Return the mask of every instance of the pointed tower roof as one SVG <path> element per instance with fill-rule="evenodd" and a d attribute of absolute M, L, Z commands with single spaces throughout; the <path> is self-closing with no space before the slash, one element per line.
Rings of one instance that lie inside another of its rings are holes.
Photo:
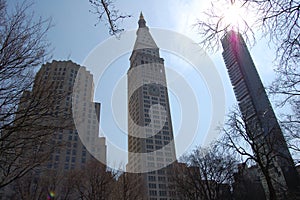
<path fill-rule="evenodd" d="M 145 22 L 144 17 L 141 11 L 140 15 L 139 22 L 138 20 L 139 28 L 147 27 L 146 26 L 146 20 Z"/>
<path fill-rule="evenodd" d="M 136 34 L 137 34 L 137 36 L 134 47 L 134 50 L 140 49 L 153 48 L 158 48 L 156 44 L 149 31 L 149 29 L 146 25 L 146 22 L 142 13 L 141 11 L 140 15 L 139 22 L 138 20 L 139 27 Z"/>
<path fill-rule="evenodd" d="M 144 19 L 144 17 L 142 13 L 142 10 L 140 13 L 140 19 Z"/>

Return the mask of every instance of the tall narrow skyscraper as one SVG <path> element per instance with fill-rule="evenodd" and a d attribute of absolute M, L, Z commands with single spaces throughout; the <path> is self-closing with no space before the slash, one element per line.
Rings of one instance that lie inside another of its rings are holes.
<path fill-rule="evenodd" d="M 172 163 L 176 161 L 176 157 L 174 141 L 171 118 L 166 78 L 164 64 L 164 60 L 160 57 L 158 48 L 150 33 L 143 16 L 142 12 L 138 21 L 139 27 L 137 31 L 137 36 L 133 51 L 130 58 L 130 67 L 127 73 L 128 77 L 128 160 L 127 171 L 140 174 L 136 184 L 142 184 L 144 190 L 139 192 L 144 193 L 144 199 L 155 200 L 165 200 L 176 199 L 175 192 L 172 188 L 170 173 L 171 173 Z"/>
<path fill-rule="evenodd" d="M 221 40 L 224 50 L 222 54 L 224 59 L 239 107 L 246 124 L 247 132 L 256 144 L 256 156 L 261 156 L 262 163 L 269 172 L 264 172 L 270 175 L 272 184 L 275 188 L 275 193 L 279 199 L 285 199 L 288 193 L 293 193 L 299 189 L 299 178 L 294 166 L 293 161 L 281 130 L 264 88 L 246 45 L 240 33 L 230 31 Z M 262 175 L 263 183 L 268 196 L 267 179 L 266 181 Z"/>

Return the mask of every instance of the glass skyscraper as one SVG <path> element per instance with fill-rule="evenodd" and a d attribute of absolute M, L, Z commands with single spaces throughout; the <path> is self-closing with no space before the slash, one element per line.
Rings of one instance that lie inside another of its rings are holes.
<path fill-rule="evenodd" d="M 282 132 L 276 117 L 259 76 L 245 42 L 240 33 L 233 31 L 229 31 L 221 40 L 224 52 L 222 53 L 239 107 L 246 125 L 246 130 L 248 135 L 256 145 L 255 145 L 257 156 L 261 156 L 262 163 L 269 171 L 272 183 L 275 187 L 277 197 L 282 198 L 289 192 L 296 192 L 299 186 L 299 178 Z M 262 175 L 263 184 L 266 189 L 266 181 Z M 264 190 L 268 193 L 267 189 Z"/>

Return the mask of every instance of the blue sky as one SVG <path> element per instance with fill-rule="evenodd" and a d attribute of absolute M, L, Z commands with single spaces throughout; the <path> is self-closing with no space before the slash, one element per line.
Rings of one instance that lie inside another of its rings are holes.
<path fill-rule="evenodd" d="M 109 38 L 108 29 L 103 21 L 97 24 L 97 16 L 88 11 L 92 9 L 88 0 L 36 0 L 32 8 L 36 16 L 41 16 L 45 18 L 51 17 L 54 27 L 48 32 L 47 36 L 51 43 L 53 48 L 53 59 L 58 60 L 71 60 L 76 63 L 82 64 L 91 51 L 97 46 Z M 209 5 L 209 1 L 201 0 L 154 0 L 150 1 L 116 0 L 116 7 L 123 13 L 131 14 L 133 16 L 125 20 L 119 25 L 127 30 L 137 29 L 137 23 L 140 11 L 142 11 L 149 27 L 172 30 L 187 36 L 196 42 L 200 40 L 196 30 L 191 27 L 200 16 L 200 12 Z M 101 118 L 101 127 L 104 131 L 108 140 L 112 141 L 116 146 L 126 149 L 127 145 L 126 136 L 114 122 L 111 105 L 111 92 L 116 84 L 126 72 L 129 67 L 129 54 L 121 56 L 112 63 L 107 73 L 107 77 L 103 78 L 102 82 L 96 84 L 97 87 L 94 100 L 102 103 Z M 199 116 L 201 128 L 199 130 L 198 136 L 192 144 L 190 149 L 203 143 L 203 139 L 208 129 L 208 125 L 210 118 L 211 100 L 204 80 L 196 76 L 192 70 L 182 70 L 191 68 L 187 62 L 178 57 L 167 52 L 161 52 L 161 56 L 165 59 L 165 64 L 167 68 L 173 68 L 185 78 L 197 95 L 200 113 Z M 250 49 L 255 64 L 265 86 L 269 85 L 274 77 L 273 67 L 274 51 L 272 51 L 264 40 L 258 40 L 257 45 Z M 235 103 L 235 99 L 225 66 L 222 59 L 221 50 L 213 54 L 208 54 L 215 66 L 222 80 L 225 94 L 226 102 L 224 106 L 227 112 Z M 180 126 L 181 116 L 180 100 L 170 91 L 172 115 L 175 135 Z M 108 154 L 109 162 L 113 163 L 117 162 L 114 157 L 109 155 L 110 147 L 108 147 Z M 9 5 L 20 1 L 16 0 L 14 1 L 9 1 Z"/>

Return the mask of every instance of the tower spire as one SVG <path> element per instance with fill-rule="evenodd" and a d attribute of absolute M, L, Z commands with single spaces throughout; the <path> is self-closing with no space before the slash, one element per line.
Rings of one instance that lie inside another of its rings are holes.
<path fill-rule="evenodd" d="M 142 12 L 140 12 L 140 16 L 138 21 L 139 27 L 136 33 L 137 35 L 136 42 L 135 40 L 134 50 L 141 49 L 152 49 L 150 48 L 158 49 L 157 45 L 156 44 L 149 31 L 149 29 L 146 25 L 146 21 L 145 20 Z"/>
<path fill-rule="evenodd" d="M 140 19 L 144 19 L 144 17 L 142 11 L 140 13 Z"/>
<path fill-rule="evenodd" d="M 141 11 L 140 15 L 139 22 L 138 20 L 139 28 L 143 28 L 146 27 L 146 22 L 142 13 Z"/>

